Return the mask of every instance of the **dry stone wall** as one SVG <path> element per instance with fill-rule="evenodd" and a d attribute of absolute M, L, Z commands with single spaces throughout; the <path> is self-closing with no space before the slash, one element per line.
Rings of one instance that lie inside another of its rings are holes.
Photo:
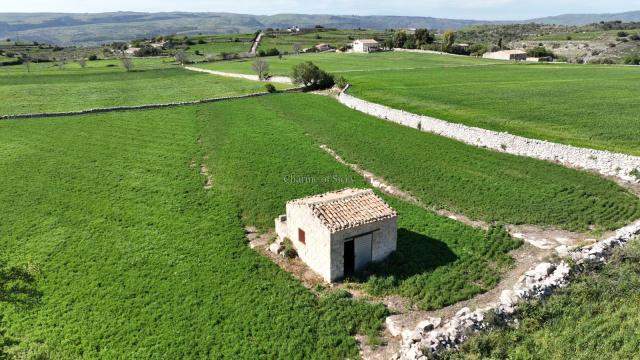
<path fill-rule="evenodd" d="M 634 223 L 620 229 L 612 236 L 591 246 L 571 252 L 570 256 L 576 265 L 571 266 L 565 261 L 555 264 L 543 262 L 523 275 L 511 290 L 504 290 L 496 303 L 485 308 L 476 309 L 472 311 L 468 308 L 463 308 L 450 319 L 445 321 L 439 318 L 429 318 L 419 322 L 415 329 L 401 329 L 392 317 L 387 318 L 387 327 L 394 336 L 402 335 L 402 347 L 400 353 L 396 355 L 394 359 L 411 360 L 427 360 L 432 355 L 450 349 L 455 349 L 474 332 L 487 329 L 489 325 L 485 321 L 486 312 L 492 311 L 507 321 L 511 321 L 517 304 L 526 301 L 545 298 L 551 294 L 555 289 L 564 287 L 568 285 L 571 273 L 580 271 L 586 267 L 602 264 L 610 257 L 615 249 L 626 244 L 634 238 L 640 236 L 640 219 Z"/>
<path fill-rule="evenodd" d="M 640 171 L 640 157 L 606 151 L 583 148 L 513 135 L 505 132 L 499 132 L 453 123 L 427 116 L 414 114 L 357 98 L 346 93 L 347 87 L 338 96 L 339 102 L 351 108 L 370 115 L 406 126 L 454 139 L 468 144 L 501 152 L 555 162 L 570 167 L 595 171 L 606 176 L 615 176 L 623 180 L 633 182 L 640 182 L 635 171 Z"/>
<path fill-rule="evenodd" d="M 44 118 L 69 116 L 122 111 L 143 110 L 165 108 L 194 105 L 217 102 L 240 99 L 271 95 L 271 93 L 265 92 L 261 92 L 252 94 L 204 99 L 189 101 L 156 104 L 152 104 L 98 108 L 75 111 L 65 112 L 36 113 L 26 114 L 0 115 L 0 120 L 24 119 L 33 118 Z M 285 90 L 283 92 L 297 92 L 303 90 L 299 88 L 294 88 Z"/>

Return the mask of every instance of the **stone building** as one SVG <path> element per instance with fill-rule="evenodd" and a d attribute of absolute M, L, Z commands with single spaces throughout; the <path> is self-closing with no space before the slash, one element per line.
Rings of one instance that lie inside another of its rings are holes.
<path fill-rule="evenodd" d="M 501 50 L 503 51 L 492 52 L 488 52 L 483 55 L 483 58 L 489 59 L 500 60 L 506 60 L 527 61 L 527 52 L 520 50 Z"/>
<path fill-rule="evenodd" d="M 286 213 L 275 220 L 276 231 L 280 241 L 289 238 L 300 258 L 312 269 L 329 282 L 336 281 L 365 268 L 368 263 L 380 261 L 396 250 L 397 236 L 397 213 L 370 189 L 344 189 L 339 191 L 322 194 L 291 201 L 286 204 Z"/>
<path fill-rule="evenodd" d="M 353 52 L 364 53 L 366 53 L 374 51 L 378 51 L 380 49 L 380 45 L 379 44 L 376 40 L 372 39 L 357 39 L 359 40 L 355 40 L 352 44 Z"/>

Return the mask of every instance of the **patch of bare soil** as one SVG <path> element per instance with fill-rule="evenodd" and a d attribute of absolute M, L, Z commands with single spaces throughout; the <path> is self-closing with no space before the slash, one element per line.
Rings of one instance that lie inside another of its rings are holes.
<path fill-rule="evenodd" d="M 288 258 L 270 251 L 268 247 L 276 236 L 275 232 L 259 233 L 252 225 L 245 227 L 245 234 L 251 248 L 270 259 L 285 271 L 291 274 L 296 278 L 307 288 L 312 289 L 318 285 L 326 285 L 323 278 L 308 267 L 302 260 L 297 257 L 293 258 Z"/>
<path fill-rule="evenodd" d="M 200 169 L 200 175 L 204 176 L 206 180 L 203 186 L 204 189 L 207 190 L 211 189 L 213 187 L 213 183 L 211 175 L 209 174 L 209 170 L 207 166 L 205 164 L 201 164 Z"/>
<path fill-rule="evenodd" d="M 391 359 L 400 351 L 401 345 L 400 341 L 396 338 L 394 338 L 385 330 L 384 338 L 392 340 L 377 346 L 372 346 L 368 344 L 366 336 L 360 335 L 355 336 L 359 349 L 361 358 L 368 360 L 387 360 Z"/>

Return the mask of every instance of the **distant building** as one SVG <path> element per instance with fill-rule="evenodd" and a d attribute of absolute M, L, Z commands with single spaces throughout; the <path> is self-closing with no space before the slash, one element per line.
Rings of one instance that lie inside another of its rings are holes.
<path fill-rule="evenodd" d="M 315 45 L 315 49 L 320 52 L 327 51 L 331 50 L 332 48 L 329 44 L 321 43 L 322 44 Z"/>
<path fill-rule="evenodd" d="M 275 220 L 276 232 L 280 241 L 286 238 L 290 239 L 300 258 L 312 269 L 319 274 L 327 281 L 332 282 L 343 278 L 365 268 L 370 262 L 380 261 L 396 250 L 397 236 L 397 213 L 370 189 L 344 189 L 339 191 L 327 193 L 291 201 L 286 204 L 286 213 Z"/>
<path fill-rule="evenodd" d="M 287 28 L 286 32 L 299 32 L 301 31 L 300 27 L 296 26 L 294 26 Z"/>
<path fill-rule="evenodd" d="M 488 52 L 483 55 L 483 58 L 489 59 L 500 60 L 506 60 L 527 61 L 527 52 L 520 50 L 501 50 L 503 51 L 492 52 Z"/>
<path fill-rule="evenodd" d="M 402 29 L 399 29 L 399 31 L 406 33 L 408 35 L 415 35 L 417 29 L 415 28 L 406 28 Z"/>
<path fill-rule="evenodd" d="M 356 52 L 362 53 L 366 53 L 374 51 L 378 51 L 380 49 L 380 45 L 379 44 L 376 40 L 372 39 L 359 39 L 354 41 L 352 45 L 353 47 L 353 51 Z"/>

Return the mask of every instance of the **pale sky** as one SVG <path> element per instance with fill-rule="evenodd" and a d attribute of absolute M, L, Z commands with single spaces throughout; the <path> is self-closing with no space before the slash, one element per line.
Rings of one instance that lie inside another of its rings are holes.
<path fill-rule="evenodd" d="M 530 0 L 346 0 L 222 0 L 70 0 L 0 0 L 0 12 L 75 12 L 139 11 L 148 12 L 176 11 L 213 12 L 226 12 L 267 15 L 284 13 L 359 15 L 407 15 L 492 20 L 518 20 L 567 13 L 610 13 L 640 10 L 640 0 L 618 0 L 614 1 L 592 0 L 556 0 L 552 1 Z"/>

